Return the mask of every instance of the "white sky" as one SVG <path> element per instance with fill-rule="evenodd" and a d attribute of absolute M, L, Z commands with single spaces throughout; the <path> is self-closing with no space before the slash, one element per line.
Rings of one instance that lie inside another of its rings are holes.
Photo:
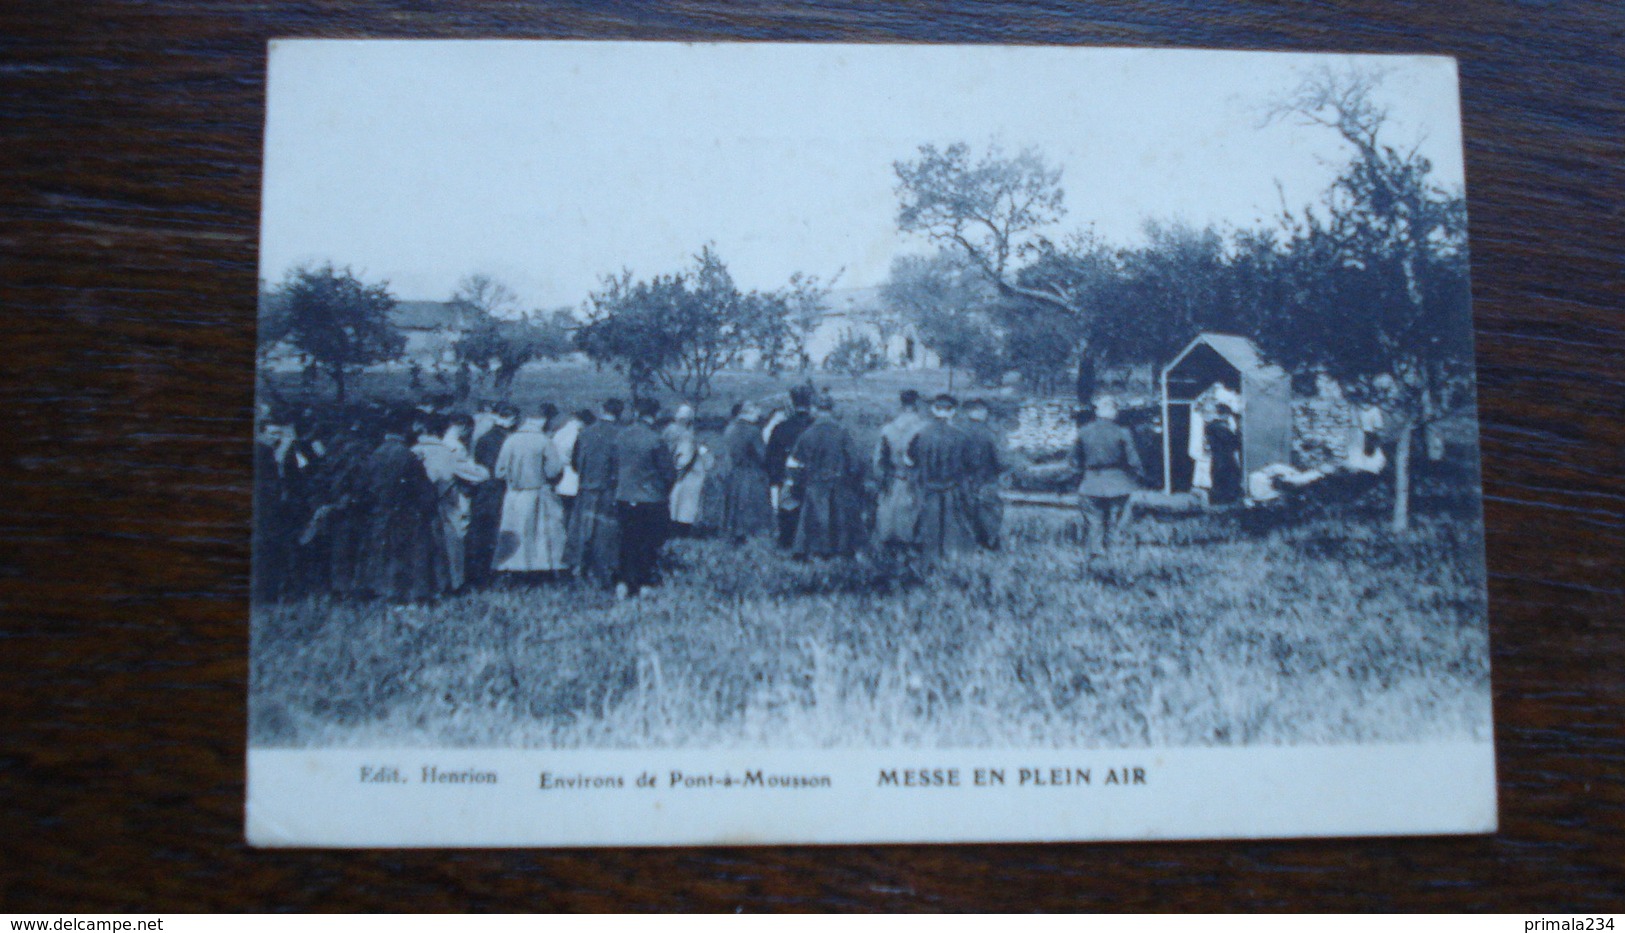
<path fill-rule="evenodd" d="M 880 284 L 895 254 L 928 250 L 921 239 L 896 233 L 893 161 L 912 157 L 920 143 L 999 142 L 1008 152 L 1033 145 L 1063 170 L 1068 214 L 1054 234 L 1092 226 L 1108 243 L 1133 243 L 1148 218 L 1252 227 L 1279 210 L 1278 180 L 1293 209 L 1316 200 L 1348 153 L 1330 130 L 1278 123 L 1260 127 L 1267 103 L 1294 88 L 1302 71 L 1321 63 L 1374 62 L 1389 70 L 1381 94 L 1393 117 L 1390 142 L 1421 145 L 1444 184 L 1463 183 L 1455 66 L 1449 58 L 1036 47 L 298 40 L 273 43 L 270 68 L 260 271 L 272 283 L 301 261 L 330 260 L 373 279 L 386 278 L 401 299 L 444 299 L 466 273 L 489 272 L 509 284 L 529 307 L 580 303 L 602 275 L 628 266 L 641 276 L 678 270 L 705 242 L 715 242 L 741 287 L 777 288 L 798 270 L 827 278 L 844 269 L 839 287 Z"/>

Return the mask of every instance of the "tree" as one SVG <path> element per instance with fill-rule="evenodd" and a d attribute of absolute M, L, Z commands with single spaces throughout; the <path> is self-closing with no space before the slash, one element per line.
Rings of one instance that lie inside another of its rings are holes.
<path fill-rule="evenodd" d="M 518 297 L 511 289 L 488 273 L 476 273 L 464 277 L 460 280 L 451 300 L 462 305 L 480 315 L 497 318 L 512 318 L 520 315 L 518 308 Z"/>
<path fill-rule="evenodd" d="M 286 295 L 282 290 L 272 290 L 267 287 L 265 281 L 261 278 L 258 292 L 257 337 L 257 356 L 261 365 L 265 364 L 289 338 L 289 328 Z"/>
<path fill-rule="evenodd" d="M 1381 402 L 1398 420 L 1392 526 L 1397 532 L 1408 528 L 1411 454 L 1415 433 L 1471 399 L 1472 356 L 1463 193 L 1444 189 L 1432 180 L 1432 165 L 1413 148 L 1401 151 L 1384 140 L 1389 117 L 1375 98 L 1382 77 L 1374 71 L 1320 69 L 1306 76 L 1298 88 L 1275 109 L 1273 116 L 1333 129 L 1354 153 L 1323 199 L 1324 218 L 1312 210 L 1283 218 L 1290 237 L 1284 260 L 1294 287 L 1275 320 L 1261 330 L 1272 353 L 1298 367 L 1319 366 L 1346 385 L 1356 400 Z"/>
<path fill-rule="evenodd" d="M 749 343 L 751 335 L 742 314 L 745 298 L 736 286 L 725 264 L 709 243 L 695 258 L 695 267 L 692 272 L 679 278 L 687 287 L 672 294 L 673 299 L 665 309 L 668 332 L 675 353 L 669 364 L 656 370 L 656 376 L 670 390 L 697 406 L 710 395 L 711 383 L 716 374 L 735 362 Z"/>
<path fill-rule="evenodd" d="M 521 348 L 527 344 L 524 316 L 518 309 L 518 296 L 490 273 L 476 273 L 462 277 L 448 302 L 462 314 L 465 329 L 453 348 L 457 361 L 456 385 L 458 397 L 465 399 L 472 390 L 474 371 L 484 370 L 494 374 L 502 371 L 499 362 L 504 355 L 521 357 L 514 369 L 531 358 Z M 505 381 L 511 382 L 511 374 Z"/>
<path fill-rule="evenodd" d="M 791 367 L 803 372 L 812 364 L 807 346 L 829 312 L 828 298 L 833 284 L 841 276 L 839 271 L 827 282 L 819 277 L 799 272 L 792 275 L 786 287 L 770 292 L 752 293 L 741 311 L 747 326 L 748 343 L 760 351 L 764 364 L 774 374 Z"/>
<path fill-rule="evenodd" d="M 348 268 L 337 270 L 330 264 L 297 268 L 291 272 L 279 290 L 285 317 L 279 325 L 285 328 L 285 338 L 314 364 L 325 370 L 335 383 L 337 399 L 344 402 L 347 374 L 360 367 L 399 358 L 405 347 L 405 339 L 389 318 L 397 303 L 386 283 L 364 284 Z"/>
<path fill-rule="evenodd" d="M 747 349 L 758 346 L 764 332 L 781 326 L 772 323 L 788 304 L 782 297 L 740 292 L 716 250 L 707 245 L 696 257 L 693 269 L 636 282 L 629 271 L 603 279 L 603 287 L 588 298 L 587 319 L 575 332 L 576 346 L 597 362 L 617 368 L 626 374 L 634 397 L 648 394 L 657 383 L 697 405 L 710 395 L 715 374 L 736 363 Z"/>
<path fill-rule="evenodd" d="M 1022 261 L 1055 250 L 1043 233 L 1066 215 L 1060 168 L 1050 166 L 1034 148 L 1008 156 L 995 144 L 977 159 L 965 143 L 954 143 L 941 150 L 930 144 L 921 146 L 915 161 L 894 163 L 899 201 L 897 224 L 902 233 L 922 233 L 934 242 L 955 252 L 1010 304 L 1012 310 L 1039 307 L 1067 318 L 1085 319 L 1087 308 L 1056 283 L 1034 274 L 1020 275 Z M 1087 345 L 1079 343 L 1079 370 L 1092 367 Z"/>
<path fill-rule="evenodd" d="M 856 380 L 885 366 L 885 358 L 870 336 L 851 329 L 845 331 L 822 365 L 827 369 L 845 373 Z"/>
<path fill-rule="evenodd" d="M 882 301 L 913 324 L 923 343 L 932 348 L 949 370 L 949 388 L 952 389 L 954 368 L 971 369 L 982 382 L 994 381 L 1005 371 L 1001 336 L 990 314 L 999 297 L 984 277 L 956 250 L 943 250 L 929 257 L 901 256 L 893 260 L 890 277 L 882 289 Z"/>
<path fill-rule="evenodd" d="M 1210 330 L 1229 332 L 1240 330 L 1225 238 L 1213 228 L 1197 229 L 1178 223 L 1168 224 L 1152 221 L 1145 225 L 1146 244 L 1119 252 L 1096 300 L 1089 343 L 1101 357 L 1122 362 L 1148 362 L 1161 367 L 1199 332 Z"/>
<path fill-rule="evenodd" d="M 876 345 L 883 359 L 887 358 L 896 338 L 907 333 L 909 321 L 898 309 L 883 299 L 865 304 L 856 310 L 855 319 L 871 328 L 877 337 Z"/>
<path fill-rule="evenodd" d="M 634 280 L 629 269 L 618 274 L 603 276 L 599 290 L 589 295 L 586 307 L 586 320 L 575 332 L 574 345 L 596 363 L 617 369 L 625 375 L 634 399 L 652 394 L 656 372 L 668 365 L 675 352 L 669 340 L 669 327 L 663 313 L 682 288 L 682 283 L 672 276 L 657 277 L 647 282 Z"/>
<path fill-rule="evenodd" d="M 556 310 L 550 314 L 537 312 L 510 319 L 482 315 L 460 339 L 454 348 L 462 365 L 488 373 L 499 393 L 507 395 L 519 371 L 525 364 L 535 360 L 558 358 L 571 350 L 571 332 L 576 322 L 567 310 Z"/>

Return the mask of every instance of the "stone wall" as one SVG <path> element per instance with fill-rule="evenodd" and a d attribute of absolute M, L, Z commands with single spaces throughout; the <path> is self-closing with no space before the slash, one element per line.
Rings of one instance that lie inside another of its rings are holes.
<path fill-rule="evenodd" d="M 1343 460 L 1357 426 L 1358 408 L 1346 399 L 1338 383 L 1323 375 L 1318 378 L 1315 395 L 1293 395 L 1293 464 L 1303 470 L 1324 467 Z M 1027 399 L 1017 410 L 1017 424 L 1007 437 L 1008 447 L 1033 459 L 1045 459 L 1069 449 L 1077 434 L 1072 418 L 1075 403 L 1070 399 Z M 1124 411 L 1160 405 L 1160 399 L 1140 393 L 1118 394 Z"/>

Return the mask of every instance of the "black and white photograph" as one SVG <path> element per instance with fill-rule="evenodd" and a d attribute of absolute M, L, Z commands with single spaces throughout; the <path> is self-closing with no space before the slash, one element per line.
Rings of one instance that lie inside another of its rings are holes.
<path fill-rule="evenodd" d="M 1437 57 L 1038 47 L 292 40 L 271 44 L 260 255 L 249 757 L 250 838 L 261 844 L 421 845 L 1022 840 L 1493 831 L 1494 767 L 1465 187 L 1455 62 Z"/>

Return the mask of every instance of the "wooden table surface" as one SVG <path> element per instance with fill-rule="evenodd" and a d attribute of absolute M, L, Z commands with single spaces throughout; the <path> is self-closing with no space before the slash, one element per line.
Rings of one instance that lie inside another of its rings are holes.
<path fill-rule="evenodd" d="M 577 909 L 1439 910 L 1590 911 L 1625 908 L 1625 583 L 1620 555 L 1625 551 L 1625 216 L 1625 3 L 1609 2 L 1061 2 L 771 3 L 323 2 L 11 0 L 0 9 L 0 374 L 0 604 L 3 741 L 0 754 L 0 909 L 46 911 Z M 252 851 L 242 841 L 256 249 L 266 39 L 278 36 L 504 37 L 1012 42 L 1445 53 L 1461 57 L 1478 344 L 1502 831 L 1493 837 L 1223 843 L 553 851 L 380 852 Z"/>

